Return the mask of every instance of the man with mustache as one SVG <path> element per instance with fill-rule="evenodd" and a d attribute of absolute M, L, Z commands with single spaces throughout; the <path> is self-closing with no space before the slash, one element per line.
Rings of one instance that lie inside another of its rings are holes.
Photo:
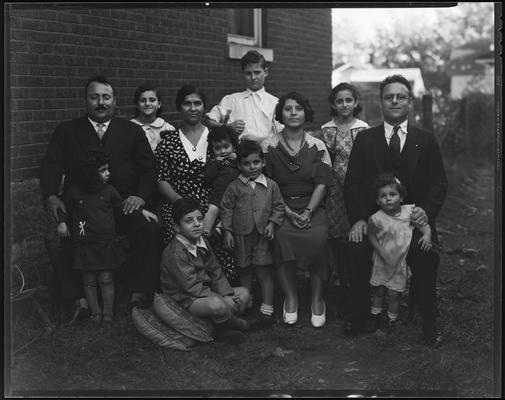
<path fill-rule="evenodd" d="M 118 118 L 113 116 L 116 103 L 113 86 L 102 75 L 89 78 L 85 87 L 86 115 L 58 125 L 50 140 L 41 166 L 40 185 L 46 209 L 55 220 L 59 222 L 66 212 L 65 206 L 60 197 L 60 185 L 64 178 L 62 196 L 75 180 L 74 170 L 83 153 L 90 148 L 100 148 L 109 155 L 110 184 L 114 186 L 124 199 L 122 211 L 115 214 L 118 235 L 125 235 L 129 237 L 130 246 L 127 265 L 123 272 L 126 288 L 132 293 L 131 306 L 148 307 L 154 291 L 158 289 L 160 259 L 162 249 L 160 228 L 153 222 L 149 222 L 134 211 L 146 205 L 156 186 L 156 162 L 144 132 L 141 127 L 127 120 Z M 69 239 L 62 238 L 63 255 L 55 260 L 55 271 L 63 300 L 76 300 L 76 305 L 83 304 L 79 300 L 84 297 L 79 275 L 72 268 L 73 250 Z"/>

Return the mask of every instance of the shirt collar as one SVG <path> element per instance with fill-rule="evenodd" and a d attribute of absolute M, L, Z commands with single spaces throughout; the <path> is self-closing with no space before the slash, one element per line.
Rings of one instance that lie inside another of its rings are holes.
<path fill-rule="evenodd" d="M 93 120 L 88 117 L 88 119 L 96 131 L 98 130 L 98 124 L 100 124 L 100 123 Z M 105 130 L 107 130 L 109 123 L 110 125 L 111 120 L 110 120 L 101 123 L 104 125 Z"/>
<path fill-rule="evenodd" d="M 261 184 L 265 187 L 267 187 L 267 181 L 265 176 L 262 172 L 257 178 L 252 180 L 257 183 Z M 240 174 L 238 178 L 245 184 L 247 185 L 251 180 L 251 179 L 248 178 Z"/>
<path fill-rule="evenodd" d="M 393 133 L 393 130 L 394 126 L 384 121 L 384 129 L 385 135 L 386 137 L 390 137 Z M 408 120 L 406 120 L 400 124 L 399 125 L 400 127 L 399 134 L 407 134 L 407 132 Z"/>
<path fill-rule="evenodd" d="M 258 91 L 253 91 L 250 89 L 248 87 L 244 93 L 244 97 L 246 98 L 255 95 L 253 94 L 257 94 L 261 99 L 266 92 L 264 87 L 260 89 L 256 90 Z"/>
<path fill-rule="evenodd" d="M 180 241 L 188 251 L 189 253 L 195 257 L 197 257 L 197 250 L 198 248 L 202 248 L 206 250 L 208 250 L 208 248 L 205 243 L 203 237 L 200 237 L 196 244 L 195 244 L 191 242 L 186 238 L 180 234 L 177 233 L 175 237 L 176 237 L 176 239 Z"/>

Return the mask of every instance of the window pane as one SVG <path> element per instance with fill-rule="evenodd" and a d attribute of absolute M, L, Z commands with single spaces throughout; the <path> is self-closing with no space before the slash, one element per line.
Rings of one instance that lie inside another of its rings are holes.
<path fill-rule="evenodd" d="M 228 17 L 230 29 L 228 33 L 232 34 L 250 37 L 254 38 L 254 9 L 228 9 Z"/>

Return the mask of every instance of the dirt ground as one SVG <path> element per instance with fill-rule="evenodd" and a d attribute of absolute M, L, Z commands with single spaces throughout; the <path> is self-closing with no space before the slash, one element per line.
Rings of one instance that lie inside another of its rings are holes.
<path fill-rule="evenodd" d="M 57 326 L 50 335 L 42 336 L 30 343 L 30 336 L 43 329 L 43 325 L 30 304 L 19 304 L 13 309 L 11 321 L 14 354 L 6 365 L 8 377 L 6 391 L 12 395 L 123 395 L 225 396 L 289 396 L 339 397 L 351 395 L 384 396 L 494 397 L 499 395 L 500 377 L 496 368 L 501 358 L 501 337 L 498 331 L 500 310 L 494 310 L 501 291 L 501 274 L 495 282 L 495 249 L 494 173 L 492 167 L 472 165 L 468 168 L 447 166 L 450 183 L 448 197 L 438 220 L 441 258 L 438 287 L 441 321 L 445 337 L 445 344 L 437 349 L 427 348 L 422 341 L 419 327 L 407 324 L 404 317 L 396 331 L 388 335 L 380 331 L 355 338 L 344 337 L 341 331 L 344 320 L 343 292 L 331 284 L 326 292 L 327 325 L 318 331 L 310 325 L 310 307 L 307 286 L 300 282 L 301 297 L 298 323 L 294 326 L 286 326 L 280 322 L 281 296 L 276 299 L 276 313 L 280 320 L 271 328 L 247 334 L 246 343 L 234 346 L 217 343 L 198 346 L 187 352 L 160 348 L 141 336 L 134 327 L 124 305 L 120 306 L 113 329 L 106 332 L 94 329 L 85 323 L 72 327 L 64 326 L 50 304 L 44 306 Z M 406 307 L 400 316 L 405 317 Z"/>

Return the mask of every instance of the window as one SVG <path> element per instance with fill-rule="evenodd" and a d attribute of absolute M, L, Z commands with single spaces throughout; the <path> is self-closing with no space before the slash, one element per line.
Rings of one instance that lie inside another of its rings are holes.
<path fill-rule="evenodd" d="M 260 47 L 262 46 L 262 39 L 261 35 L 262 25 L 262 13 L 261 9 L 247 9 L 228 9 L 228 21 L 229 25 L 228 42 L 231 43 L 236 43 Z"/>
<path fill-rule="evenodd" d="M 228 46 L 228 57 L 232 59 L 239 59 L 248 51 L 253 49 L 259 51 L 269 63 L 273 61 L 273 50 L 264 48 L 263 27 L 263 19 L 264 15 L 263 10 L 259 9 L 245 8 L 240 9 L 227 9 L 228 25 L 228 34 L 227 38 Z"/>

